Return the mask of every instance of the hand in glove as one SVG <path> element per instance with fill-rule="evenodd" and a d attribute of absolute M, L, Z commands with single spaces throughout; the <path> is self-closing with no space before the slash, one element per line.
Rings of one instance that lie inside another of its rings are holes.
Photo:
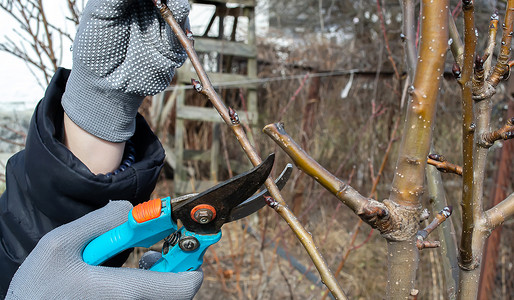
<path fill-rule="evenodd" d="M 73 68 L 62 99 L 63 108 L 70 119 L 82 129 L 97 137 L 110 142 L 122 142 L 127 140 L 133 135 L 135 128 L 135 116 L 144 96 L 157 94 L 168 86 L 174 74 L 174 70 L 182 65 L 187 56 L 181 45 L 150 0 L 89 0 L 83 14 L 73 46 Z M 187 0 L 168 0 L 167 4 L 178 22 L 184 27 L 189 26 L 187 18 L 190 8 Z"/>
<path fill-rule="evenodd" d="M 82 260 L 82 250 L 89 241 L 109 230 L 127 221 L 127 217 L 132 205 L 126 201 L 113 201 L 104 207 L 92 212 L 77 220 L 57 228 L 45 235 L 24 262 L 16 273 L 11 282 L 6 299 L 191 299 L 199 289 L 204 275 L 201 271 L 195 271 L 180 273 L 168 273 L 126 268 L 115 268 L 89 265 Z"/>

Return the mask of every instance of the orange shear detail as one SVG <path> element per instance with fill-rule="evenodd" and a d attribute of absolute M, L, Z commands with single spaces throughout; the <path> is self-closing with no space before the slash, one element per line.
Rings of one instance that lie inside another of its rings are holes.
<path fill-rule="evenodd" d="M 134 207 L 132 211 L 132 215 L 136 222 L 141 223 L 145 222 L 152 219 L 159 217 L 161 213 L 161 199 L 157 198 L 158 199 L 153 199 L 143 203 L 141 203 Z"/>

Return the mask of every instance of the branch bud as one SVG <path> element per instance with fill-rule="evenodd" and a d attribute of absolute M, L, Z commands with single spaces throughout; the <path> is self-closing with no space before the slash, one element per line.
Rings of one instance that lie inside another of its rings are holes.
<path fill-rule="evenodd" d="M 192 78 L 191 81 L 191 83 L 197 92 L 201 92 L 203 89 L 203 87 L 200 82 Z"/>
<path fill-rule="evenodd" d="M 477 54 L 475 58 L 475 70 L 478 71 L 482 71 L 483 69 L 484 62 L 487 58 L 488 55 L 486 53 L 485 55 L 481 57 L 481 56 Z"/>
<path fill-rule="evenodd" d="M 272 208 L 274 209 L 278 207 L 280 205 L 279 202 L 276 201 L 273 197 L 269 196 L 264 196 L 266 204 Z"/>
<path fill-rule="evenodd" d="M 240 120 L 238 115 L 236 111 L 231 107 L 229 107 L 228 110 L 230 119 L 231 119 L 232 124 L 236 124 L 234 125 L 240 124 Z"/>
<path fill-rule="evenodd" d="M 190 41 L 193 46 L 194 46 L 194 36 L 192 32 L 188 29 L 186 29 L 185 32 L 186 36 Z"/>
<path fill-rule="evenodd" d="M 461 71 L 460 66 L 456 63 L 454 63 L 452 67 L 452 72 L 455 78 L 456 79 L 460 79 L 461 77 Z"/>
<path fill-rule="evenodd" d="M 462 9 L 465 10 L 473 8 L 473 1 L 471 0 L 462 0 L 462 5 L 463 5 Z"/>
<path fill-rule="evenodd" d="M 429 158 L 437 161 L 442 162 L 446 161 L 445 157 L 443 155 L 437 154 L 429 154 Z"/>

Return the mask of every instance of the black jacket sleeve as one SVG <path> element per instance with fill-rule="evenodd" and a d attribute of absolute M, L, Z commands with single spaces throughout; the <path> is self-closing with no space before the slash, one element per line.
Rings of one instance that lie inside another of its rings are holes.
<path fill-rule="evenodd" d="M 0 298 L 4 298 L 12 277 L 20 265 L 35 246 L 41 237 L 56 227 L 76 219 L 107 204 L 109 200 L 128 200 L 134 204 L 148 200 L 154 188 L 164 160 L 164 149 L 141 115 L 137 115 L 136 132 L 131 139 L 136 149 L 136 159 L 134 164 L 124 171 L 112 176 L 95 175 L 60 142 L 63 130 L 63 112 L 61 100 L 70 71 L 65 69 L 58 69 L 47 89 L 44 97 L 37 106 L 31 120 L 25 149 L 16 154 L 8 161 L 6 171 L 6 189 L 0 199 Z"/>

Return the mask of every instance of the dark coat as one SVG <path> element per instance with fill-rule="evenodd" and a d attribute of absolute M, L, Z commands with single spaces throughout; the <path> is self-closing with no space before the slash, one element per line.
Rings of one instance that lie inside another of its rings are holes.
<path fill-rule="evenodd" d="M 128 200 L 134 204 L 148 200 L 154 188 L 164 160 L 164 149 L 141 115 L 137 116 L 136 132 L 131 139 L 136 147 L 136 162 L 126 170 L 110 177 L 103 175 L 95 175 L 61 143 L 63 128 L 63 111 L 61 100 L 70 71 L 65 69 L 58 69 L 47 89 L 44 97 L 37 106 L 31 120 L 25 149 L 11 157 L 7 164 L 6 173 L 6 189 L 0 200 L 0 298 L 4 298 L 12 277 L 20 265 L 36 245 L 40 238 L 52 229 L 76 219 L 107 204 L 109 200 Z"/>

